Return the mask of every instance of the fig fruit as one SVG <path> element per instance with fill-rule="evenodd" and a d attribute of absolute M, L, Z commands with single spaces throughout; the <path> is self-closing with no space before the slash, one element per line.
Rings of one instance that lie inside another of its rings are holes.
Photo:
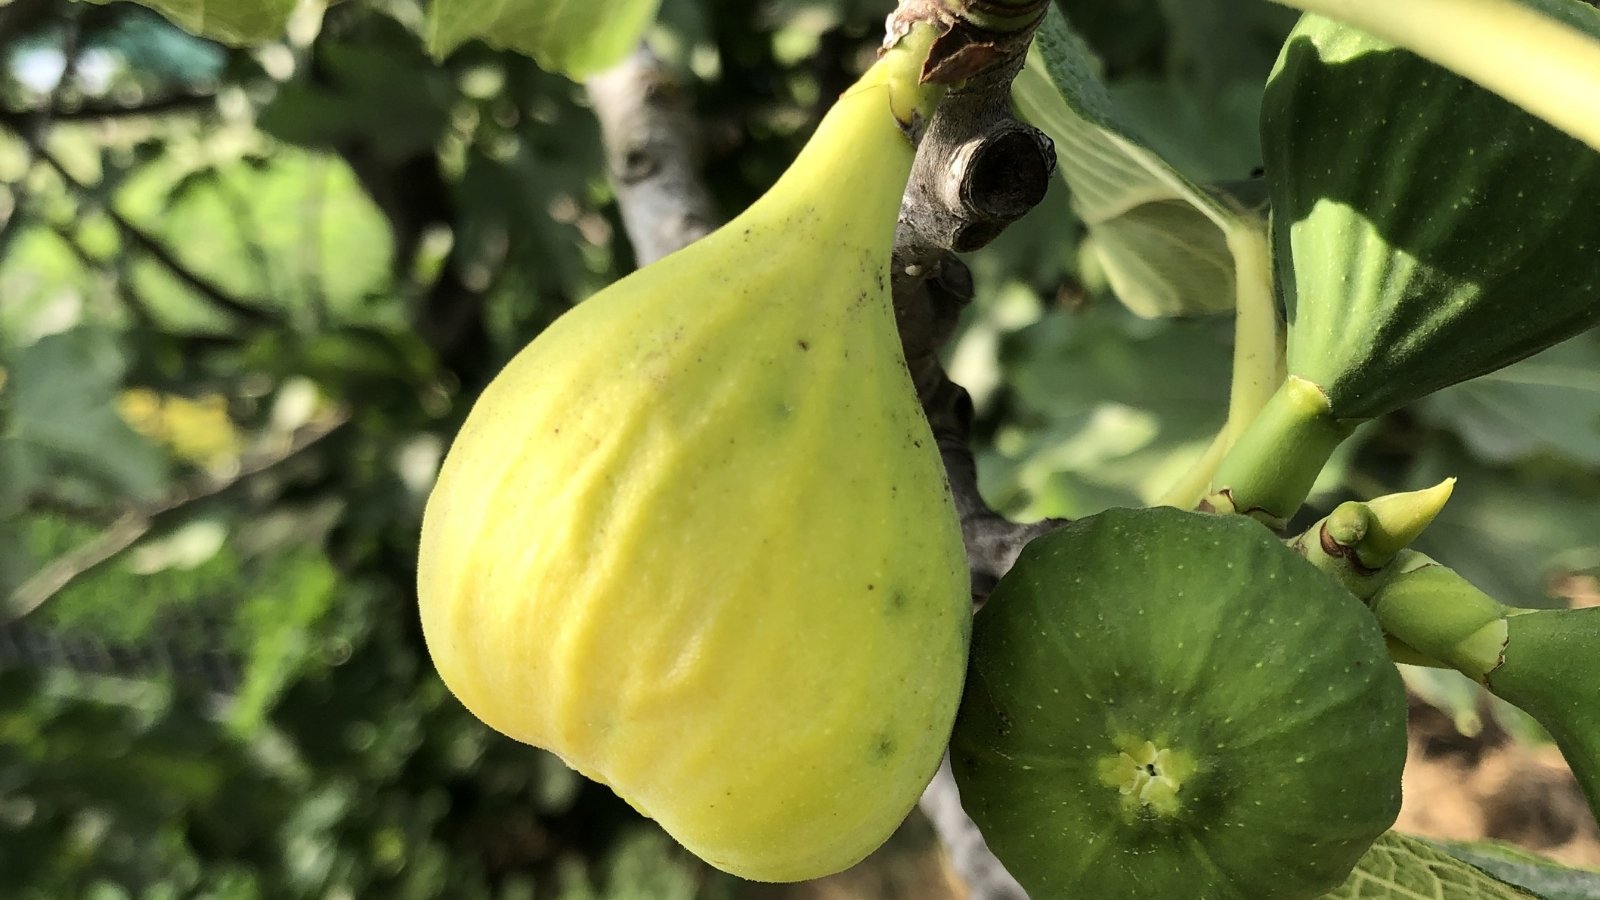
<path fill-rule="evenodd" d="M 1600 323 L 1600 153 L 1497 95 L 1407 50 L 1322 16 L 1306 15 L 1290 33 L 1266 87 L 1260 130 L 1272 211 L 1273 251 L 1288 321 L 1286 360 L 1289 377 L 1224 462 L 1213 481 L 1212 510 L 1245 512 L 1277 525 L 1295 512 L 1332 452 L 1361 420 L 1385 414 L 1446 386 L 1491 372 Z M 1576 0 L 1538 0 L 1536 7 L 1600 38 L 1600 10 Z"/>
<path fill-rule="evenodd" d="M 1479 85 L 1358 29 L 1309 14 L 1291 31 L 1268 83 L 1262 113 L 1262 136 L 1276 241 L 1289 319 L 1288 370 L 1322 388 L 1334 418 L 1368 418 L 1388 412 L 1448 385 L 1503 367 L 1600 322 L 1600 153 Z M 1600 10 L 1575 0 L 1556 0 L 1568 22 L 1600 37 Z"/>
<path fill-rule="evenodd" d="M 976 618 L 969 681 L 952 741 L 951 761 L 965 806 L 996 855 L 1033 897 L 1259 900 L 1315 897 L 1338 886 L 1370 844 L 1392 824 L 1398 812 L 1406 744 L 1404 691 L 1375 621 L 1359 602 L 1253 520 L 1158 509 L 1104 512 L 1032 541 Z"/>
<path fill-rule="evenodd" d="M 562 317 L 517 355 L 477 400 L 448 455 L 424 514 L 418 578 L 422 624 L 429 651 L 446 685 L 477 717 L 515 739 L 552 750 L 581 773 L 608 785 L 705 861 L 748 879 L 801 880 L 845 869 L 879 845 L 906 816 L 940 762 L 959 700 L 970 630 L 970 587 L 961 535 L 939 454 L 906 370 L 889 297 L 891 245 L 913 155 L 908 124 L 931 111 L 938 90 L 918 82 L 931 34 L 919 27 L 883 56 L 832 108 L 790 169 L 758 202 L 713 235 L 616 283 Z"/>

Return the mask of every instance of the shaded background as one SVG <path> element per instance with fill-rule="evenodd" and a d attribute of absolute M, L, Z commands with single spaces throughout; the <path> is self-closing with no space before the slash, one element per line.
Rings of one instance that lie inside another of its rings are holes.
<path fill-rule="evenodd" d="M 756 888 L 704 868 L 612 796 L 544 754 L 495 735 L 465 713 L 431 673 L 415 618 L 412 582 L 419 513 L 441 453 L 480 386 L 546 322 L 631 267 L 583 90 L 519 57 L 471 45 L 436 65 L 420 49 L 420 0 L 379 0 L 303 8 L 284 41 L 242 52 L 191 37 L 139 6 L 15 0 L 0 8 L 0 591 L 0 882 L 5 897 L 459 897 L 463 898 L 930 897 L 955 892 L 927 826 L 915 820 L 861 869 L 810 887 Z M 980 474 L 989 501 L 1016 517 L 1077 516 L 1153 498 L 1202 450 L 1224 414 L 1231 328 L 1227 319 L 1140 321 L 1108 295 L 1059 184 L 1041 207 L 972 259 L 978 296 L 950 353 L 951 371 L 978 403 Z M 1461 475 L 1455 498 L 1420 546 L 1502 600 L 1527 605 L 1600 604 L 1600 340 L 1591 334 L 1366 427 L 1335 460 L 1314 498 L 1317 508 Z M 708 179 L 726 214 L 740 209 L 777 177 L 829 102 L 870 60 L 888 3 L 862 0 L 666 0 L 654 48 L 685 74 L 705 128 Z M 1254 122 L 1263 80 L 1294 15 L 1256 0 L 1076 1 L 1062 5 L 1100 55 L 1115 98 L 1139 134 L 1197 180 L 1244 180 L 1260 162 Z M 1592 822 L 1537 728 L 1455 676 L 1410 671 L 1417 733 L 1404 825 L 1443 835 L 1512 837 L 1575 862 L 1600 863 Z"/>

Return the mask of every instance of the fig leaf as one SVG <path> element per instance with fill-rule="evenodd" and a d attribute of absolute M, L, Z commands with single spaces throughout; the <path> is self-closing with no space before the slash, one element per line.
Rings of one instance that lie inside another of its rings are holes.
<path fill-rule="evenodd" d="M 1571 868 L 1505 843 L 1493 841 L 1457 842 L 1431 841 L 1433 845 L 1455 857 L 1487 872 L 1501 880 L 1535 893 L 1549 900 L 1600 900 L 1600 871 Z"/>
<path fill-rule="evenodd" d="M 283 35 L 297 0 L 138 0 L 140 4 L 155 10 L 188 32 L 235 46 L 258 44 L 278 39 Z M 112 0 L 91 0 L 103 4 Z"/>
<path fill-rule="evenodd" d="M 1133 136 L 1118 117 L 1106 89 L 1095 74 L 1092 52 L 1053 5 L 1047 14 L 1025 68 L 1015 80 L 1012 92 L 1020 114 L 1051 137 L 1059 150 L 1059 172 L 1071 191 L 1073 206 L 1089 231 L 1086 247 L 1103 270 L 1118 300 L 1144 318 L 1224 312 L 1234 307 L 1235 264 L 1225 231 L 1236 219 L 1250 216 L 1189 181 L 1164 159 Z"/>
<path fill-rule="evenodd" d="M 1325 896 L 1323 900 L 1408 900 L 1418 897 L 1457 900 L 1539 900 L 1540 895 L 1513 886 L 1421 840 L 1394 831 L 1379 838 L 1362 858 L 1343 885 Z"/>
<path fill-rule="evenodd" d="M 472 39 L 482 39 L 492 46 L 529 55 L 544 69 L 580 79 L 620 61 L 638 42 L 656 18 L 660 0 L 436 0 L 431 4 L 427 26 L 428 51 L 440 59 Z"/>

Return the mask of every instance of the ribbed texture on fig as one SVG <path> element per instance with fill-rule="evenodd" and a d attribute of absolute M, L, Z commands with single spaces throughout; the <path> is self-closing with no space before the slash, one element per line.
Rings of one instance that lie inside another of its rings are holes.
<path fill-rule="evenodd" d="M 891 245 L 913 151 L 895 114 L 918 106 L 920 55 L 894 50 L 838 102 L 790 170 L 757 205 L 708 238 L 623 280 L 562 317 L 513 360 L 477 401 L 446 460 L 425 514 L 418 579 L 424 635 L 442 679 L 467 707 L 499 732 L 555 752 L 584 774 L 609 785 L 699 856 L 730 872 L 756 880 L 796 881 L 844 869 L 878 846 L 907 815 L 942 758 L 961 689 L 970 624 L 969 582 L 960 531 L 935 443 L 902 358 L 888 291 Z"/>
<path fill-rule="evenodd" d="M 1110 510 L 1033 541 L 976 617 L 971 671 L 950 754 L 963 802 L 995 854 L 1034 898 L 1259 900 L 1317 897 L 1337 886 L 1398 813 L 1406 744 L 1404 691 L 1376 622 L 1358 601 L 1283 545 L 1267 528 L 1248 518 L 1152 509 Z"/>
<path fill-rule="evenodd" d="M 1275 251 L 1289 315 L 1288 369 L 1324 389 L 1336 419 L 1379 416 L 1445 386 L 1495 370 L 1600 322 L 1600 154 L 1500 97 L 1409 52 L 1322 17 L 1305 16 L 1290 35 L 1267 86 L 1262 115 L 1262 140 L 1273 211 Z M 1600 37 L 1600 11 L 1574 0 L 1540 0 L 1569 23 Z"/>

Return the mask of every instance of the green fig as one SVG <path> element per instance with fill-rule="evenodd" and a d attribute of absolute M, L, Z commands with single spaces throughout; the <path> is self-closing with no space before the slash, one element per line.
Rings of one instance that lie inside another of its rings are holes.
<path fill-rule="evenodd" d="M 424 516 L 418 574 L 421 620 L 429 651 L 445 684 L 474 713 L 499 732 L 556 753 L 577 771 L 606 784 L 711 865 L 753 880 L 793 881 L 840 871 L 872 851 L 901 823 L 941 761 L 963 682 L 971 615 L 967 562 L 942 463 L 902 357 L 889 292 L 892 242 L 912 159 L 909 124 L 930 112 L 939 90 L 918 80 L 932 35 L 920 26 L 882 57 L 832 108 L 792 166 L 758 202 L 713 235 L 624 279 L 564 315 L 516 356 L 477 400 L 444 463 Z"/>
<path fill-rule="evenodd" d="M 1374 618 L 1352 597 L 1253 520 L 1159 509 L 1107 511 L 1032 541 L 976 618 L 969 682 L 952 740 L 951 760 L 964 804 L 995 854 L 1034 898 L 1257 900 L 1316 897 L 1340 884 L 1369 845 L 1392 824 L 1398 812 L 1406 744 L 1404 691 Z"/>
<path fill-rule="evenodd" d="M 1210 508 L 1254 514 L 1274 524 L 1294 514 L 1328 457 L 1359 421 L 1385 414 L 1441 388 L 1496 370 L 1600 323 L 1600 153 L 1479 85 L 1358 29 L 1309 14 L 1290 33 L 1266 87 L 1260 132 L 1272 208 L 1273 249 L 1287 316 L 1287 381 L 1217 472 Z M 1590 35 L 1600 36 L 1600 10 L 1578 0 L 1537 0 L 1533 5 Z"/>
<path fill-rule="evenodd" d="M 1388 412 L 1444 387 L 1505 366 L 1600 322 L 1600 153 L 1479 85 L 1358 29 L 1309 14 L 1291 31 L 1268 83 L 1262 113 L 1262 137 L 1273 212 L 1273 226 L 1289 319 L 1287 367 L 1325 392 L 1333 418 L 1368 418 Z M 1600 11 L 1577 0 L 1545 0 L 1573 25 L 1600 37 Z"/>

